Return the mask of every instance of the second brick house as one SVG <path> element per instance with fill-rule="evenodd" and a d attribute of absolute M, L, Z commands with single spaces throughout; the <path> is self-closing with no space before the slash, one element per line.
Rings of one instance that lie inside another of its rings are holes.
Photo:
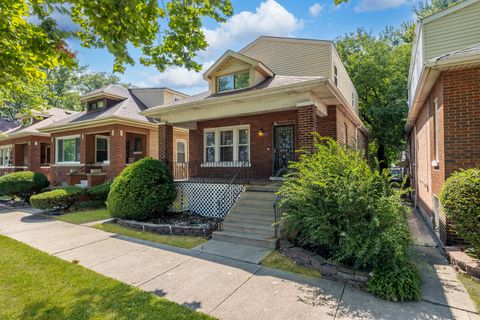
<path fill-rule="evenodd" d="M 115 85 L 109 85 L 103 88 L 93 91 L 82 96 L 81 100 L 86 106 L 86 110 L 49 126 L 42 128 L 41 132 L 49 134 L 51 145 L 51 170 L 50 177 L 52 185 L 75 184 L 91 186 L 113 179 L 130 163 L 147 156 L 158 158 L 163 144 L 159 144 L 159 125 L 154 119 L 139 114 L 153 105 L 172 102 L 185 98 L 185 94 L 166 88 L 135 88 L 129 89 Z M 180 153 L 188 147 L 188 136 L 184 129 L 174 128 L 172 139 L 169 145 L 175 144 Z"/>

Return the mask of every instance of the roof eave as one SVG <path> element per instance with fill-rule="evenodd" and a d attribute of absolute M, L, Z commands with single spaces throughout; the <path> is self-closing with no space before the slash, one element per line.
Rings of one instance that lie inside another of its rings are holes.
<path fill-rule="evenodd" d="M 81 121 L 74 123 L 70 123 L 59 125 L 55 125 L 47 126 L 42 128 L 38 130 L 45 133 L 51 133 L 64 131 L 78 129 L 106 124 L 118 123 L 135 124 L 144 127 L 156 128 L 159 125 L 156 123 L 131 119 L 114 115 L 99 119 Z"/>
<path fill-rule="evenodd" d="M 157 117 L 162 114 L 178 108 L 186 108 L 194 106 L 196 107 L 205 106 L 221 103 L 230 100 L 247 99 L 253 97 L 258 97 L 258 95 L 265 95 L 295 88 L 300 87 L 312 87 L 316 85 L 323 84 L 327 82 L 329 78 L 321 78 L 317 79 L 309 80 L 288 85 L 249 91 L 244 92 L 210 99 L 206 100 L 196 101 L 164 107 L 156 107 L 150 108 L 139 113 L 145 116 Z"/>

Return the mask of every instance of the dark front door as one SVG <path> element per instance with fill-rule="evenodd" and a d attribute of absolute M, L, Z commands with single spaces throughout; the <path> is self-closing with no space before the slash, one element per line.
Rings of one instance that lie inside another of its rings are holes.
<path fill-rule="evenodd" d="M 294 136 L 294 124 L 290 125 L 278 125 L 273 127 L 273 176 L 278 177 L 283 175 L 287 171 L 288 165 L 290 161 L 294 160 L 295 152 L 294 145 L 295 141 Z"/>

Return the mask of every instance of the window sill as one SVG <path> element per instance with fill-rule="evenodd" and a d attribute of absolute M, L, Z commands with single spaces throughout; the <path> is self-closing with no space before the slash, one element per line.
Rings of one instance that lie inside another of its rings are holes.
<path fill-rule="evenodd" d="M 81 166 L 85 165 L 80 163 L 80 162 L 62 162 L 54 164 L 50 165 L 52 166 L 56 166 L 60 167 L 64 166 L 68 167 L 69 166 Z"/>
<path fill-rule="evenodd" d="M 251 163 L 245 164 L 245 166 L 243 162 L 206 162 L 201 164 L 201 167 L 209 168 L 210 167 L 214 168 L 221 167 L 243 167 L 241 166 L 247 167 L 251 167 Z"/>

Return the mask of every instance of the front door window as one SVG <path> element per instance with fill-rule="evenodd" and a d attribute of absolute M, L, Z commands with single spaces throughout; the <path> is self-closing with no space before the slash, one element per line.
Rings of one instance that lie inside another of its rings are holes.
<path fill-rule="evenodd" d="M 273 176 L 281 176 L 286 172 L 288 168 L 289 162 L 294 160 L 295 153 L 294 152 L 295 148 L 294 143 L 294 125 L 280 125 L 274 127 L 274 135 L 273 162 Z"/>

